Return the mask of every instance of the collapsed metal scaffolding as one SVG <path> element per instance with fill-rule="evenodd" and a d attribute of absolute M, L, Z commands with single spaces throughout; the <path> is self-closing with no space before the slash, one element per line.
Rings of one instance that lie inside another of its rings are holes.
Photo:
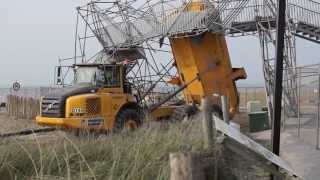
<path fill-rule="evenodd" d="M 222 33 L 229 37 L 250 36 L 258 37 L 260 43 L 269 112 L 272 112 L 273 106 L 272 102 L 274 87 L 273 77 L 274 73 L 275 49 L 276 5 L 275 0 L 211 0 L 193 1 L 202 4 L 202 11 L 186 11 L 190 6 L 191 0 L 116 0 L 112 1 L 92 1 L 84 6 L 77 8 L 78 15 L 77 23 L 81 17 L 84 23 L 82 35 L 77 26 L 76 35 L 76 47 L 80 46 L 80 51 L 75 50 L 75 57 L 80 56 L 81 63 L 98 63 L 123 62 L 129 64 L 128 73 L 129 80 L 139 92 L 140 96 L 145 96 L 156 89 L 164 89 L 163 87 L 168 85 L 166 81 L 176 75 L 176 71 L 173 67 L 173 59 L 170 44 L 167 37 L 174 38 L 185 36 L 194 36 L 209 31 L 216 33 Z M 284 60 L 284 68 L 291 70 L 284 72 L 284 95 L 283 102 L 286 107 L 286 113 L 290 115 L 297 115 L 297 84 L 296 80 L 297 74 L 295 67 L 296 61 L 295 36 L 315 42 L 320 43 L 320 4 L 311 0 L 288 0 Z M 91 38 L 96 39 L 103 48 L 98 54 L 90 58 L 86 54 L 87 42 Z"/>

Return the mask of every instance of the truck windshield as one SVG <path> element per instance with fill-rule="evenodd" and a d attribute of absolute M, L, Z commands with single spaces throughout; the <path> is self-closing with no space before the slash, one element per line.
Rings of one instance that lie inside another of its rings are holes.
<path fill-rule="evenodd" d="M 110 87 L 120 87 L 120 68 L 117 66 L 107 66 L 105 67 L 78 67 L 76 70 L 75 78 L 74 79 L 74 84 L 76 85 L 85 86 L 89 86 Z"/>

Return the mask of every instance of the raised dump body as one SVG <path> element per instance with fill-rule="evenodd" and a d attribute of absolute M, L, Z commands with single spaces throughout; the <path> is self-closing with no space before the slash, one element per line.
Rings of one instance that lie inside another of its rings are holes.
<path fill-rule="evenodd" d="M 229 55 L 227 44 L 223 33 L 212 33 L 208 31 L 207 32 L 193 36 L 184 37 L 185 34 L 178 35 L 174 37 L 169 38 L 176 65 L 179 75 L 179 80 L 182 84 L 186 84 L 196 77 L 200 77 L 188 86 L 183 92 L 187 103 L 190 104 L 200 104 L 201 98 L 205 96 L 211 97 L 213 104 L 220 105 L 220 99 L 219 95 L 226 95 L 229 100 L 229 110 L 232 116 L 237 111 L 239 102 L 238 92 L 234 82 L 237 80 L 246 78 L 246 74 L 243 68 L 232 68 Z M 191 2 L 185 9 L 185 11 L 193 11 L 198 12 L 204 10 L 204 4 L 198 1 L 199 2 Z M 219 96 L 212 96 L 216 94 Z"/>

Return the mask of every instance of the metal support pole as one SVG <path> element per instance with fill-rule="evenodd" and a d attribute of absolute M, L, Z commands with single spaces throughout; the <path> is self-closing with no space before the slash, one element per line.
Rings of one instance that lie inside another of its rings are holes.
<path fill-rule="evenodd" d="M 274 93 L 273 101 L 274 103 L 273 113 L 272 134 L 272 147 L 273 153 L 279 156 L 280 154 L 280 145 L 281 123 L 281 113 L 282 93 L 283 89 L 282 85 L 283 79 L 283 71 L 284 49 L 284 37 L 285 33 L 286 17 L 286 0 L 279 0 L 278 3 L 277 21 L 276 52 L 275 72 L 274 81 L 275 82 Z M 274 180 L 277 178 L 273 175 L 271 178 Z"/>
<path fill-rule="evenodd" d="M 273 101 L 274 101 L 274 107 L 272 133 L 272 145 L 273 153 L 277 155 L 281 154 L 280 153 L 280 144 L 281 122 L 281 112 L 282 94 L 283 86 L 282 88 L 283 76 L 283 70 L 284 48 L 284 37 L 285 33 L 286 17 L 285 13 L 286 9 L 286 0 L 279 0 L 278 2 L 277 23 L 277 31 L 276 52 L 275 74 L 274 80 L 275 84 L 275 85 Z"/>
<path fill-rule="evenodd" d="M 222 109 L 223 115 L 223 119 L 228 125 L 230 121 L 229 114 L 229 109 L 228 111 L 229 107 L 228 109 L 229 106 L 228 101 L 228 97 L 224 95 L 222 97 L 221 95 Z"/>
<path fill-rule="evenodd" d="M 77 14 L 76 21 L 75 38 L 74 36 L 75 40 L 74 45 L 74 64 L 76 64 L 77 56 L 77 39 L 78 33 L 79 19 L 79 14 Z"/>
<path fill-rule="evenodd" d="M 320 131 L 319 133 L 320 129 L 320 73 L 318 76 L 318 94 L 317 109 L 317 130 L 316 145 L 316 149 L 320 150 L 318 149 L 320 149 L 319 145 Z"/>

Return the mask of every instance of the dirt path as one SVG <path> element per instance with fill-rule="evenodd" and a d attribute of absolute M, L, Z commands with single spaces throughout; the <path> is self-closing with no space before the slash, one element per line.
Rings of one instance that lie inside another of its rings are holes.
<path fill-rule="evenodd" d="M 39 128 L 39 126 L 37 126 L 34 120 L 23 119 L 19 119 L 10 117 L 7 116 L 5 112 L 0 112 L 0 131 L 1 135 L 3 133 L 13 132 L 25 129 L 35 128 Z"/>

